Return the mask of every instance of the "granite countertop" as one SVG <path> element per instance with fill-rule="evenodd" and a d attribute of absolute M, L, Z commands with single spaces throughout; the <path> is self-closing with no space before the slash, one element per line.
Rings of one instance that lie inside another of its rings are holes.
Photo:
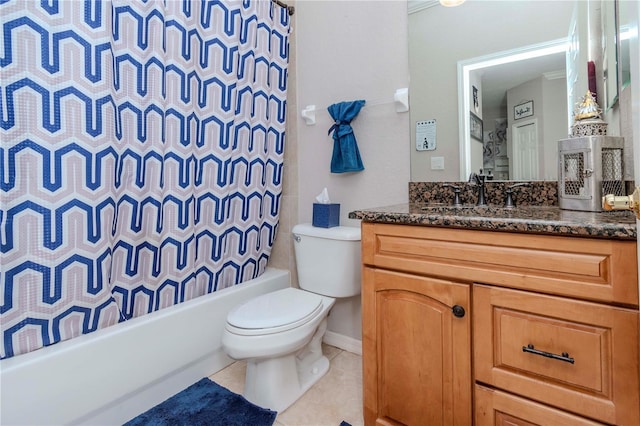
<path fill-rule="evenodd" d="M 513 209 L 506 209 L 499 206 L 476 207 L 472 205 L 461 207 L 435 203 L 410 203 L 383 207 L 351 211 L 348 218 L 371 222 L 460 228 L 514 232 L 539 233 L 569 236 L 595 237 L 611 239 L 636 239 L 636 222 L 635 215 L 629 211 L 601 212 L 588 212 L 563 210 L 556 206 L 519 206 Z"/>

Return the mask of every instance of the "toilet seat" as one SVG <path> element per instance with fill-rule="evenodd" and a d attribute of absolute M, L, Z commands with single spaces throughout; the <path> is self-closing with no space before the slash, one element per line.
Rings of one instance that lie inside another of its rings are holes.
<path fill-rule="evenodd" d="M 278 333 L 298 327 L 312 320 L 322 311 L 323 305 L 321 296 L 305 291 L 293 288 L 287 288 L 259 296 L 247 302 L 236 307 L 229 312 L 226 326 L 227 330 L 235 334 L 251 336 Z"/>

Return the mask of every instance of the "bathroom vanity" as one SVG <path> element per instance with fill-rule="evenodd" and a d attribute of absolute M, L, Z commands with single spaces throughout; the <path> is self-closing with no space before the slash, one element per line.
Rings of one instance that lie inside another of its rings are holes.
<path fill-rule="evenodd" d="M 448 206 L 415 203 L 351 212 L 350 218 L 362 219 L 362 286 L 364 409 L 365 424 L 528 425 L 640 424 L 638 277 L 635 217 L 626 213 L 590 213 L 559 210 L 557 206 L 523 206 L 515 209 L 489 208 L 453 208 Z"/>

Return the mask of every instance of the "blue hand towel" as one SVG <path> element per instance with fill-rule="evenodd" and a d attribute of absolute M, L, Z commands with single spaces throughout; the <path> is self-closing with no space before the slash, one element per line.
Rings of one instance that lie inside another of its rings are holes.
<path fill-rule="evenodd" d="M 355 100 L 357 101 L 342 102 L 328 106 L 328 111 L 335 123 L 329 130 L 329 135 L 333 130 L 334 147 L 331 162 L 331 173 L 355 172 L 364 170 L 364 168 L 353 130 L 350 123 L 357 115 L 366 102 L 363 100 Z"/>

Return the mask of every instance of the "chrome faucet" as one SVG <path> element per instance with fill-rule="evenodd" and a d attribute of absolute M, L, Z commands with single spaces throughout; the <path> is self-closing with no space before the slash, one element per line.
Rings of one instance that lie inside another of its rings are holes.
<path fill-rule="evenodd" d="M 485 181 L 486 177 L 483 173 L 481 168 L 479 174 L 472 172 L 469 178 L 469 182 L 473 185 L 478 185 L 478 194 L 477 199 L 476 206 L 486 206 L 485 191 Z"/>

